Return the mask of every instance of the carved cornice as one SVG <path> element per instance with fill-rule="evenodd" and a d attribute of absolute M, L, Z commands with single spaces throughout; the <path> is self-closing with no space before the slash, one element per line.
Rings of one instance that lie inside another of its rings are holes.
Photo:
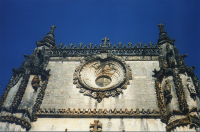
<path fill-rule="evenodd" d="M 48 51 L 50 55 L 50 57 L 59 57 L 64 56 L 62 57 L 73 56 L 87 56 L 89 55 L 102 53 L 102 50 L 106 50 L 106 54 L 107 53 L 115 55 L 132 56 L 157 56 L 159 55 L 158 51 L 159 51 L 157 44 L 154 45 L 154 47 L 153 47 L 153 43 L 149 43 L 149 47 L 145 44 L 142 48 L 142 43 L 139 43 L 139 48 L 135 43 L 133 47 L 132 48 L 132 43 L 129 43 L 129 46 L 126 46 L 126 44 L 122 47 L 120 42 L 118 48 L 115 44 L 112 48 L 110 44 L 110 42 L 107 47 L 102 47 L 102 44 L 99 45 L 99 48 L 96 44 L 93 48 L 91 44 L 89 47 L 86 44 L 82 49 L 82 44 L 83 46 L 82 42 L 79 46 L 79 48 L 76 44 L 73 48 L 73 44 L 70 44 L 69 48 L 67 48 L 66 44 L 62 49 L 62 45 L 58 45 L 61 47 L 58 47 L 56 46 L 46 51 Z"/>
<path fill-rule="evenodd" d="M 8 115 L 4 116 L 0 116 L 0 121 L 3 122 L 16 123 L 17 125 L 21 125 L 22 127 L 27 129 L 28 131 L 31 127 L 31 124 L 27 121 L 24 119 L 22 119 L 12 115 Z"/>
<path fill-rule="evenodd" d="M 158 56 L 118 56 L 121 57 L 126 61 L 158 61 Z M 61 62 L 68 61 L 80 61 L 84 59 L 86 59 L 84 58 L 88 56 L 77 57 L 75 56 L 72 57 L 51 57 L 50 56 L 49 61 L 63 61 Z"/>
<path fill-rule="evenodd" d="M 51 117 L 56 117 L 65 118 L 70 117 L 68 118 L 74 117 L 89 118 L 87 117 L 93 118 L 97 118 L 95 117 L 101 118 L 99 117 L 103 118 L 110 117 L 114 118 L 125 117 L 129 118 L 130 117 L 160 117 L 160 113 L 154 109 L 155 110 L 149 110 L 151 109 L 143 110 L 145 109 L 140 110 L 137 108 L 136 110 L 130 109 L 132 110 L 128 110 L 127 107 L 125 110 L 119 109 L 117 111 L 116 107 L 115 109 L 108 109 L 110 110 L 104 109 L 92 109 L 94 110 L 88 109 L 81 109 L 75 110 L 77 109 L 72 109 L 68 108 L 67 110 L 63 109 L 53 109 L 47 108 L 49 109 L 43 108 L 45 109 L 39 109 L 36 114 L 36 116 L 41 117 L 39 116 L 46 117 L 44 116 Z"/>

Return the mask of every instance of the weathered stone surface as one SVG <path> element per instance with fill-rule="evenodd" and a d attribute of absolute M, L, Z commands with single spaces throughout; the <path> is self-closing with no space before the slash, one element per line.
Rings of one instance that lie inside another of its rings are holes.
<path fill-rule="evenodd" d="M 41 107 L 42 108 L 68 109 L 69 108 L 74 109 L 72 108 L 79 109 L 77 108 L 84 109 L 90 109 L 88 108 L 95 109 L 93 108 L 102 109 L 111 109 L 118 108 L 116 109 L 125 108 L 131 109 L 132 108 L 137 109 L 135 108 L 143 109 L 141 108 L 150 109 L 154 109 L 158 110 L 157 107 L 156 100 L 155 87 L 154 89 L 155 82 L 152 71 L 155 67 L 158 68 L 158 61 L 127 61 L 125 62 L 131 66 L 133 79 L 127 87 L 127 89 L 122 91 L 123 93 L 115 97 L 104 98 L 99 104 L 95 99 L 88 96 L 84 96 L 83 94 L 79 92 L 79 88 L 78 90 L 73 83 L 73 74 L 76 67 L 80 64 L 79 61 L 72 61 L 68 62 L 49 62 L 47 69 L 51 69 L 49 81 Z"/>
<path fill-rule="evenodd" d="M 94 122 L 94 120 L 99 120 L 100 123 L 102 123 L 102 131 L 123 131 L 121 130 L 130 131 L 165 131 L 165 124 L 160 121 L 160 119 L 149 119 L 139 118 L 135 119 L 119 118 L 115 119 L 117 118 L 111 119 L 113 118 L 38 118 L 37 122 L 33 122 L 30 131 L 64 131 L 67 127 L 68 131 L 89 131 L 93 129 L 91 128 L 90 127 L 90 123 L 93 124 Z"/>
<path fill-rule="evenodd" d="M 20 78 L 17 84 L 12 87 L 4 103 L 3 107 L 7 108 L 5 109 L 10 109 L 10 108 L 15 96 L 14 96 L 17 92 L 19 88 L 19 86 L 21 83 L 22 78 Z"/>

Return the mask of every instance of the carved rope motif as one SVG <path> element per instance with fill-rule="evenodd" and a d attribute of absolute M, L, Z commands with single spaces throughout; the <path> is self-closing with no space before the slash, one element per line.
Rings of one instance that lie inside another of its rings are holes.
<path fill-rule="evenodd" d="M 24 119 L 22 119 L 12 115 L 10 116 L 11 115 L 8 115 L 4 116 L 0 116 L 0 121 L 3 122 L 16 123 L 18 125 L 20 125 L 28 130 L 31 128 L 31 124 L 27 121 Z"/>
<path fill-rule="evenodd" d="M 12 103 L 12 107 L 15 111 L 16 110 L 21 102 L 22 99 L 26 89 L 29 79 L 30 75 L 26 74 L 23 76 L 23 80 L 22 80 L 18 90 L 16 94 Z"/>
<path fill-rule="evenodd" d="M 37 119 L 37 117 L 35 117 L 35 113 L 40 109 L 40 105 L 42 104 L 43 96 L 44 98 L 46 88 L 48 83 L 48 77 L 44 82 L 41 87 L 37 98 L 32 110 L 33 110 L 32 114 L 33 113 L 32 121 L 36 121 Z"/>
<path fill-rule="evenodd" d="M 160 110 L 159 110 L 161 115 L 161 119 L 163 122 L 167 122 L 166 116 L 167 118 L 166 113 L 166 107 L 164 103 L 164 99 L 162 90 L 160 80 L 159 82 L 159 77 L 157 77 L 155 81 L 155 87 L 157 96 L 157 100 L 158 106 Z"/>
<path fill-rule="evenodd" d="M 173 70 L 173 78 L 175 86 L 176 92 L 178 97 L 179 105 L 181 111 L 188 111 L 188 106 L 187 102 L 185 98 L 185 94 L 184 94 L 182 81 L 179 74 L 175 72 L 177 71 Z"/>

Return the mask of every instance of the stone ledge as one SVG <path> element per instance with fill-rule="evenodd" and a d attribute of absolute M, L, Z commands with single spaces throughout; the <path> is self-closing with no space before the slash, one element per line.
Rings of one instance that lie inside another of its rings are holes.
<path fill-rule="evenodd" d="M 62 118 L 68 117 L 70 118 L 71 117 L 89 118 L 104 117 L 110 117 L 114 118 L 125 117 L 129 118 L 130 117 L 159 117 L 161 116 L 159 112 L 154 109 L 152 110 L 149 109 L 145 110 L 144 109 L 140 110 L 137 108 L 134 112 L 133 109 L 129 110 L 126 108 L 125 110 L 119 109 L 121 110 L 117 110 L 116 107 L 114 110 L 110 109 L 111 110 L 103 109 L 105 110 L 101 109 L 97 110 L 96 109 L 92 110 L 91 109 L 85 110 L 87 109 L 80 110 L 82 109 L 75 110 L 77 109 L 70 110 L 70 108 L 67 109 L 69 110 L 61 109 L 53 109 L 47 108 L 49 109 L 43 108 L 45 109 L 40 109 L 37 113 L 36 111 L 36 116 L 41 117 L 64 117 Z"/>

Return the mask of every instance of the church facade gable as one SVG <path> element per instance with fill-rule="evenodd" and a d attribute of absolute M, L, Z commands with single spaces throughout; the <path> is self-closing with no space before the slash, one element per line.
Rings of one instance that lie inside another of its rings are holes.
<path fill-rule="evenodd" d="M 197 76 L 193 73 L 194 67 L 190 68 L 185 64 L 184 59 L 187 55 L 180 55 L 174 43 L 175 40 L 170 39 L 164 29 L 164 24 L 159 24 L 160 35 L 159 35 L 158 44 L 149 43 L 149 45 L 138 43 L 138 45 L 129 42 L 128 45 L 124 45 L 120 42 L 116 45 L 112 45 L 106 36 L 98 46 L 91 43 L 84 46 L 81 42 L 78 46 L 69 43 L 69 47 L 61 43 L 58 47 L 55 43 L 54 34 L 55 25 L 51 27 L 51 31 L 41 41 L 36 42 L 37 46 L 32 55 L 24 55 L 25 59 L 19 69 L 13 69 L 13 74 L 9 83 L 5 91 L 0 100 L 0 106 L 2 110 L 0 114 L 0 130 L 5 131 L 19 131 L 23 130 L 32 131 L 125 131 L 184 131 L 199 130 L 200 122 L 199 114 L 200 98 L 200 85 Z"/>

